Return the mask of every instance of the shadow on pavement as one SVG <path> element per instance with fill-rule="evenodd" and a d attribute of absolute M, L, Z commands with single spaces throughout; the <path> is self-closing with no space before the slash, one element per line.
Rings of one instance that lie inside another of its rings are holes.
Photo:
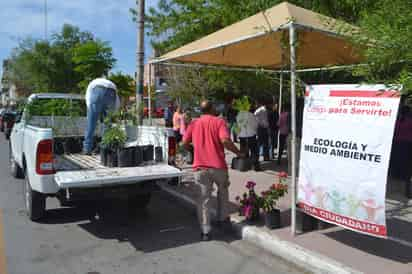
<path fill-rule="evenodd" d="M 325 233 L 324 235 L 344 244 L 355 248 L 373 255 L 396 261 L 402 263 L 408 263 L 412 262 L 412 248 L 406 245 L 396 242 L 389 240 L 376 238 L 356 233 L 346 230 L 340 230 L 342 231 L 337 231 Z M 391 219 L 387 224 L 391 223 L 389 226 L 389 232 L 391 229 L 391 227 L 396 226 L 397 230 L 401 229 L 405 231 L 409 230 L 409 234 L 412 226 L 412 223 L 402 221 L 398 220 L 394 222 Z M 411 235 L 408 235 L 410 241 Z M 406 238 L 401 240 L 407 240 Z"/>
<path fill-rule="evenodd" d="M 79 207 L 52 209 L 48 210 L 47 218 L 41 223 L 52 224 L 58 224 L 79 222 L 78 226 L 89 233 L 100 239 L 110 240 L 111 239 L 121 242 L 128 242 L 137 250 L 147 253 L 173 248 L 199 242 L 200 238 L 200 232 L 195 211 L 186 207 L 174 198 L 162 192 L 157 192 L 153 195 L 152 200 L 147 209 L 129 211 L 125 202 L 119 201 L 106 201 L 103 203 L 91 203 L 87 206 L 83 205 Z M 213 230 L 213 240 L 221 241 L 229 243 L 239 239 L 218 230 Z"/>

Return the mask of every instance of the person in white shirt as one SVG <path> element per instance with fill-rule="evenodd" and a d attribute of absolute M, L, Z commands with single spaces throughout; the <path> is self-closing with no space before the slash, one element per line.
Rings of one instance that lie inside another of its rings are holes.
<path fill-rule="evenodd" d="M 246 156 L 251 158 L 254 164 L 255 171 L 261 171 L 258 158 L 257 134 L 258 123 L 254 114 L 249 111 L 240 111 L 237 116 L 236 120 L 238 128 L 238 136 L 240 144 L 240 151 L 246 155 Z"/>
<path fill-rule="evenodd" d="M 91 154 L 93 147 L 93 142 L 94 134 L 96 127 L 98 119 L 106 116 L 109 111 L 118 109 L 120 106 L 120 101 L 116 91 L 117 89 L 115 84 L 109 80 L 102 78 L 97 78 L 89 83 L 86 93 L 87 117 L 87 125 L 85 133 L 85 138 L 83 146 L 83 152 L 86 154 Z"/>
<path fill-rule="evenodd" d="M 269 160 L 269 129 L 268 112 L 265 105 L 261 103 L 258 109 L 254 113 L 256 117 L 258 124 L 258 130 L 257 134 L 258 138 L 258 144 L 259 152 L 262 148 L 263 152 L 264 160 L 267 161 Z"/>

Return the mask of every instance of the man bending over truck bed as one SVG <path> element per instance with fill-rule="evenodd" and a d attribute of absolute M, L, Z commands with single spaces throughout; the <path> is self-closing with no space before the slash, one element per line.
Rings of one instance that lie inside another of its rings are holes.
<path fill-rule="evenodd" d="M 83 147 L 83 153 L 90 155 L 93 149 L 93 140 L 94 134 L 98 119 L 103 116 L 107 115 L 108 111 L 118 109 L 120 105 L 119 99 L 116 92 L 116 85 L 109 80 L 102 78 L 97 78 L 89 83 L 86 93 L 87 117 L 87 125 L 85 133 L 85 139 Z"/>

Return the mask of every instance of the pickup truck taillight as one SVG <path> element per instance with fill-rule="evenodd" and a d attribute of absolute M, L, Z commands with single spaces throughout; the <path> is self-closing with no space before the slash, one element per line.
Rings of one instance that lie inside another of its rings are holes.
<path fill-rule="evenodd" d="M 51 140 L 42 140 L 44 141 L 40 141 L 37 147 L 36 160 L 36 172 L 37 174 L 42 175 L 54 174 L 53 159 L 53 141 Z"/>

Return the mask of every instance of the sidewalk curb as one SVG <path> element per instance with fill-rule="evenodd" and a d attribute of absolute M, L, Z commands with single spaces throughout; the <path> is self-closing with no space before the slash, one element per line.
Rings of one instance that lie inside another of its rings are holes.
<path fill-rule="evenodd" d="M 234 230 L 241 238 L 273 254 L 297 265 L 305 270 L 314 273 L 324 274 L 325 273 L 348 274 L 358 274 L 363 273 L 325 256 L 309 250 L 291 242 L 285 241 L 274 235 L 270 234 L 262 229 L 242 223 L 240 218 L 232 215 L 231 219 Z M 196 206 L 196 202 L 192 198 L 177 191 L 168 186 L 160 186 L 162 190 L 170 194 L 192 206 Z M 217 213 L 213 210 L 211 214 L 215 215 Z"/>

